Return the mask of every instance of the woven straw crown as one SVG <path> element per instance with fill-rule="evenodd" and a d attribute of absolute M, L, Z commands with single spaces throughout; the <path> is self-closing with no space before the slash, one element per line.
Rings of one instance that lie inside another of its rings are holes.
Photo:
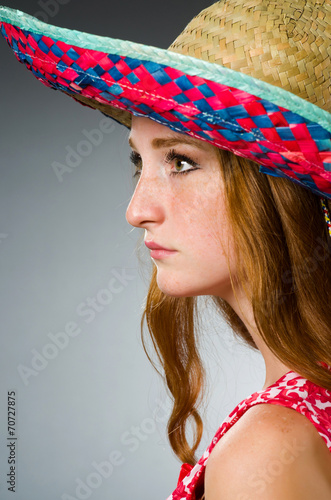
<path fill-rule="evenodd" d="M 280 87 L 314 104 L 327 111 L 331 111 L 331 85 L 330 78 L 331 56 L 331 0 L 222 0 L 213 4 L 194 17 L 170 46 L 168 50 L 224 66 L 236 71 L 244 73 L 270 84 Z M 125 125 L 130 126 L 132 116 L 129 112 L 115 109 L 109 106 L 97 105 L 102 111 Z M 83 102 L 92 104 L 81 96 L 77 96 Z"/>
<path fill-rule="evenodd" d="M 217 2 L 197 15 L 171 45 L 170 50 L 219 64 L 280 87 L 297 95 L 330 112 L 331 15 L 331 2 L 327 0 L 279 0 L 275 1 L 255 0 L 242 1 L 234 0 Z"/>

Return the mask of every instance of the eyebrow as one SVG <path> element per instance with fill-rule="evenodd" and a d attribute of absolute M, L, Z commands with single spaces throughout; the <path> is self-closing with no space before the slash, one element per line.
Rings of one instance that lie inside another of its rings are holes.
<path fill-rule="evenodd" d="M 151 145 L 153 149 L 157 149 L 174 146 L 180 144 L 184 144 L 199 148 L 204 151 L 208 150 L 208 146 L 201 141 L 192 139 L 183 135 L 183 137 L 156 138 L 152 139 Z M 129 137 L 128 141 L 131 148 L 138 150 L 137 149 L 131 137 Z"/>

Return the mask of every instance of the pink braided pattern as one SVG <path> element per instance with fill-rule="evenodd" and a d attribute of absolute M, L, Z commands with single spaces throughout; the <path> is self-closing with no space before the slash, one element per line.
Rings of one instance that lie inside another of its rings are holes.
<path fill-rule="evenodd" d="M 176 489 L 166 500 L 196 500 L 196 490 L 202 491 L 206 464 L 210 454 L 213 449 L 222 437 L 239 419 L 250 407 L 259 404 L 266 403 L 284 406 L 293 409 L 306 416 L 316 428 L 331 452 L 331 392 L 324 388 L 320 387 L 309 381 L 293 371 L 289 371 L 277 381 L 266 389 L 254 393 L 238 404 L 235 408 L 223 422 L 217 431 L 211 443 L 195 466 L 193 467 L 188 464 L 183 464 Z M 331 370 L 323 361 L 321 364 L 328 369 Z"/>
<path fill-rule="evenodd" d="M 69 93 L 73 98 L 78 94 L 100 103 L 110 105 L 140 116 L 146 116 L 177 131 L 185 133 L 250 159 L 264 166 L 262 172 L 289 178 L 319 195 L 331 198 L 331 133 L 320 126 L 286 109 L 239 89 L 187 74 L 179 70 L 155 62 L 131 58 L 76 46 L 19 28 L 3 21 L 0 30 L 20 62 L 26 65 L 36 78 L 49 87 Z"/>

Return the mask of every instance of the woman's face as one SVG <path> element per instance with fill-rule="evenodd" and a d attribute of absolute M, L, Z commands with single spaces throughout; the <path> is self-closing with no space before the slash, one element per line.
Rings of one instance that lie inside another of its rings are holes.
<path fill-rule="evenodd" d="M 131 158 L 139 173 L 136 187 L 126 213 L 126 220 L 133 226 L 145 229 L 145 242 L 153 242 L 173 252 L 163 253 L 150 251 L 157 268 L 157 284 L 165 294 L 177 297 L 183 296 L 216 295 L 226 299 L 232 291 L 226 259 L 221 243 L 227 251 L 227 247 L 231 258 L 230 232 L 225 215 L 222 183 L 219 165 L 219 158 L 215 148 L 210 144 L 174 131 L 147 118 L 133 116 L 129 140 L 132 150 Z M 230 257 L 231 272 L 235 271 Z"/>

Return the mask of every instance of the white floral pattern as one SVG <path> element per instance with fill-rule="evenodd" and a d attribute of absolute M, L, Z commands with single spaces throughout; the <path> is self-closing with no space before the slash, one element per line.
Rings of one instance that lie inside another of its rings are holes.
<path fill-rule="evenodd" d="M 292 408 L 308 418 L 313 424 L 327 445 L 331 453 L 331 392 L 324 388 L 317 385 L 291 370 L 284 375 L 273 384 L 264 390 L 255 392 L 238 404 L 223 422 L 217 431 L 211 443 L 198 462 L 193 467 L 188 464 L 182 464 L 177 486 L 173 493 L 166 500 L 197 500 L 203 492 L 203 485 L 205 468 L 209 456 L 212 450 L 221 438 L 234 423 L 251 407 L 257 404 L 268 403 Z M 321 363 L 324 367 L 331 371 L 331 367 L 322 362 Z"/>

